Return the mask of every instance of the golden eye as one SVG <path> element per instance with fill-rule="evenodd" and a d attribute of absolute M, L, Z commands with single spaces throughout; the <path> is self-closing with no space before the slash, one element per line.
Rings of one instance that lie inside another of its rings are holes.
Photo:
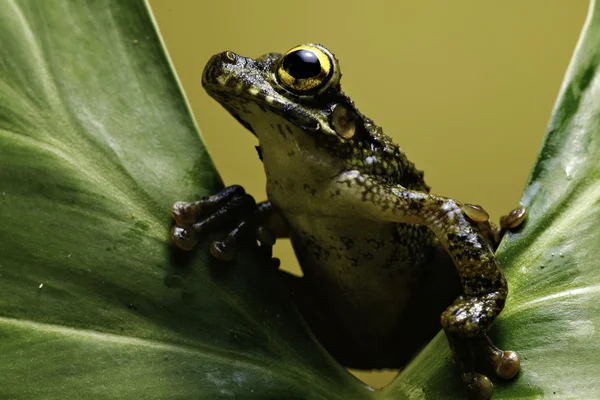
<path fill-rule="evenodd" d="M 330 52 L 321 46 L 315 45 L 302 45 L 293 48 L 286 53 L 281 59 L 277 67 L 277 77 L 281 85 L 286 89 L 299 94 L 308 94 L 321 92 L 332 85 L 339 83 L 339 67 L 336 60 Z"/>

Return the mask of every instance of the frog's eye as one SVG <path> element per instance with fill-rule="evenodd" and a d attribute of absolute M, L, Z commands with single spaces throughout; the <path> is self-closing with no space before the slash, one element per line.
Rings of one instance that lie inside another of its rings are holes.
<path fill-rule="evenodd" d="M 286 89 L 298 94 L 309 94 L 318 93 L 323 91 L 332 85 L 339 83 L 339 67 L 336 60 L 330 52 L 321 46 L 315 45 L 302 45 L 291 49 L 281 58 L 278 64 L 276 74 L 281 85 Z"/>

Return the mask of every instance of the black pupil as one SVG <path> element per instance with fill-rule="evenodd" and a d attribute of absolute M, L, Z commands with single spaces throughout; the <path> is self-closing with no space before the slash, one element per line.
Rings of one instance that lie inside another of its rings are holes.
<path fill-rule="evenodd" d="M 283 61 L 283 69 L 296 79 L 304 79 L 317 76 L 321 71 L 321 66 L 319 60 L 314 52 L 307 50 L 298 50 L 287 55 Z"/>

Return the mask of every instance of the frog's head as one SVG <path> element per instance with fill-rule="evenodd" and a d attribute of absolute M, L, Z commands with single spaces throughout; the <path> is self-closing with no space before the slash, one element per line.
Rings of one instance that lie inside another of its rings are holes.
<path fill-rule="evenodd" d="M 228 51 L 213 56 L 204 69 L 202 82 L 207 92 L 227 109 L 245 126 L 256 134 L 256 120 L 266 121 L 276 115 L 284 118 L 302 129 L 312 132 L 320 131 L 328 135 L 337 135 L 335 125 L 342 136 L 351 136 L 345 123 L 340 125 L 343 113 L 341 109 L 348 101 L 340 92 L 340 72 L 339 65 L 333 54 L 320 45 L 302 45 L 294 48 L 283 55 L 276 53 L 268 53 L 257 59 L 243 57 Z M 256 104 L 262 112 L 253 113 L 245 107 L 250 104 Z M 333 117 L 335 108 L 339 108 L 335 122 Z"/>
<path fill-rule="evenodd" d="M 258 137 L 266 168 L 271 169 L 296 167 L 299 173 L 301 169 L 322 170 L 335 168 L 340 170 L 350 168 L 386 177 L 401 173 L 399 164 L 400 150 L 374 123 L 359 112 L 350 98 L 343 93 L 340 86 L 341 73 L 338 61 L 331 52 L 321 45 L 307 44 L 294 47 L 284 54 L 270 53 L 256 59 L 247 58 L 228 51 L 213 56 L 204 69 L 202 83 L 207 92 L 229 111 L 233 116 Z M 296 163 L 290 159 L 295 156 Z"/>

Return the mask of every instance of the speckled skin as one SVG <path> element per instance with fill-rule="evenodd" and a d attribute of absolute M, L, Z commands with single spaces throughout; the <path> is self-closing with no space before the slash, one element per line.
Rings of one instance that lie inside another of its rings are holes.
<path fill-rule="evenodd" d="M 451 342 L 480 337 L 489 329 L 504 306 L 508 288 L 489 243 L 461 209 L 461 204 L 454 200 L 430 194 L 422 173 L 378 126 L 359 112 L 336 82 L 321 93 L 300 96 L 284 89 L 277 79 L 277 64 L 282 55 L 272 53 L 255 60 L 225 51 L 213 57 L 205 68 L 202 82 L 208 93 L 257 136 L 267 178 L 268 201 L 287 223 L 294 248 L 304 273 L 303 283 L 304 291 L 299 301 L 309 323 L 327 348 L 344 363 L 359 367 L 392 367 L 402 365 L 439 327 L 438 313 L 452 303 L 442 314 L 441 323 Z M 332 122 L 333 109 L 343 107 L 357 127 L 351 138 L 341 137 Z M 450 255 L 460 278 L 460 284 L 444 253 Z"/>

